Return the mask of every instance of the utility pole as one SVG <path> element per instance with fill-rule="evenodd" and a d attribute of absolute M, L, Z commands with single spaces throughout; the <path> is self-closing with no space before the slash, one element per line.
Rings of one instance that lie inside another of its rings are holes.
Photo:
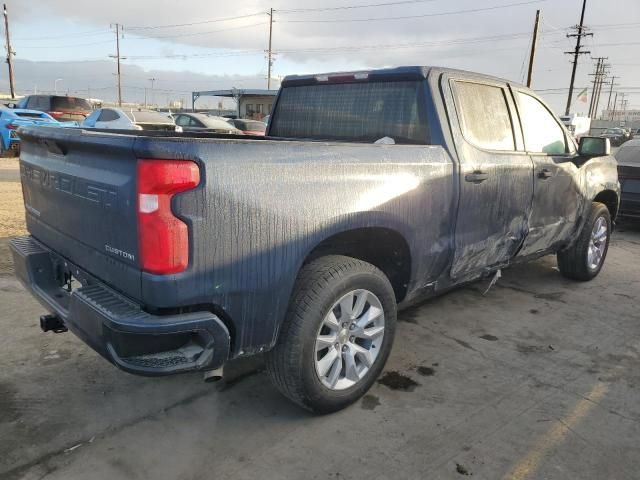
<path fill-rule="evenodd" d="M 273 16 L 274 11 L 272 7 L 269 14 L 270 18 L 269 31 L 268 54 L 268 77 L 267 82 L 268 90 L 272 89 L 271 88 L 271 79 L 272 57 L 272 38 Z"/>
<path fill-rule="evenodd" d="M 610 66 L 604 62 L 608 57 L 598 57 L 595 73 L 589 75 L 594 76 L 593 85 L 592 96 L 590 105 L 589 116 L 596 119 L 598 110 L 602 86 L 607 73 L 606 69 Z"/>
<path fill-rule="evenodd" d="M 5 27 L 6 45 L 7 56 L 6 57 L 6 62 L 8 65 L 10 92 L 12 98 L 15 98 L 15 93 L 14 76 L 12 58 L 16 53 L 11 48 L 8 16 L 7 8 L 6 4 L 3 4 L 4 20 Z"/>
<path fill-rule="evenodd" d="M 613 105 L 613 109 L 611 113 L 611 121 L 613 121 L 615 117 L 617 104 L 618 96 L 618 92 L 616 92 L 615 95 L 615 97 Z"/>
<path fill-rule="evenodd" d="M 607 111 L 610 111 L 611 105 L 611 100 L 613 91 L 613 87 L 616 85 L 615 82 L 616 78 L 620 78 L 619 77 L 613 76 L 611 77 L 610 86 L 610 90 L 607 103 Z"/>
<path fill-rule="evenodd" d="M 116 40 L 116 56 L 110 55 L 111 58 L 116 58 L 117 62 L 117 78 L 118 100 L 118 105 L 122 107 L 122 100 L 121 77 L 121 70 L 120 59 L 121 61 L 119 44 L 120 36 L 120 30 L 122 26 L 116 22 L 115 26 Z"/>
<path fill-rule="evenodd" d="M 583 0 L 580 22 L 578 26 L 572 27 L 577 30 L 577 34 L 567 34 L 567 38 L 576 37 L 576 46 L 573 52 L 566 52 L 564 53 L 574 56 L 569 90 L 565 112 L 565 115 L 569 115 L 572 101 L 575 78 L 579 55 L 584 54 L 588 54 L 591 52 L 581 50 L 582 47 L 581 42 L 582 38 L 588 36 L 593 36 L 593 33 L 585 33 L 584 20 L 586 5 L 586 0 Z"/>
<path fill-rule="evenodd" d="M 608 76 L 608 69 L 610 68 L 610 64 L 604 63 L 604 60 L 608 59 L 608 57 L 604 57 L 602 63 L 601 70 L 601 74 L 599 79 L 599 83 L 597 95 L 596 100 L 594 116 L 597 118 L 599 108 L 599 104 L 601 96 L 603 86 Z"/>
<path fill-rule="evenodd" d="M 540 10 L 537 10 L 536 15 L 533 33 L 529 63 L 528 73 L 527 80 L 527 87 L 531 88 L 532 82 L 532 75 L 535 56 L 537 40 L 539 26 Z"/>
<path fill-rule="evenodd" d="M 151 104 L 153 107 L 154 103 L 154 82 L 158 79 L 154 78 L 150 78 L 148 79 L 151 83 Z M 145 105 L 146 103 L 146 96 L 145 98 Z M 145 95 L 146 93 L 146 88 L 145 90 Z"/>

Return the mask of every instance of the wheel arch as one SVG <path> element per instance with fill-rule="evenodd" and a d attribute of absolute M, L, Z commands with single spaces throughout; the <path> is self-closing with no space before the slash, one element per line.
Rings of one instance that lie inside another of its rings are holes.
<path fill-rule="evenodd" d="M 619 198 L 617 193 L 613 190 L 605 189 L 596 194 L 592 202 L 598 202 L 604 204 L 607 208 L 611 217 L 612 222 L 616 217 L 618 212 L 619 206 Z"/>
<path fill-rule="evenodd" d="M 412 272 L 412 258 L 409 244 L 404 235 L 394 228 L 384 227 L 368 226 L 353 228 L 335 233 L 323 239 L 309 251 L 301 264 L 300 269 L 313 260 L 328 255 L 342 255 L 352 257 L 370 263 L 380 269 L 388 278 L 394 290 L 397 302 L 401 301 L 406 295 Z"/>

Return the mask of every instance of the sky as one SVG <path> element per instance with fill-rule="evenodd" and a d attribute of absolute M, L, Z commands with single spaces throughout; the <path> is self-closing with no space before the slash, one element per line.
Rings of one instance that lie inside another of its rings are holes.
<path fill-rule="evenodd" d="M 278 87 L 278 79 L 286 75 L 376 68 L 405 65 L 433 65 L 460 68 L 524 82 L 536 9 L 540 9 L 542 17 L 532 85 L 560 114 L 564 109 L 570 77 L 572 57 L 563 53 L 574 48 L 575 39 L 565 37 L 578 22 L 583 0 L 329 0 L 321 3 L 308 0 L 287 0 L 228 2 L 205 0 L 113 0 L 100 2 L 84 0 L 7 0 L 17 93 L 66 93 L 112 101 L 117 97 L 114 54 L 116 49 L 115 22 L 122 26 L 121 41 L 123 100 L 142 102 L 146 93 L 148 101 L 163 105 L 170 101 L 190 102 L 192 91 L 237 88 L 267 88 L 267 61 L 270 9 L 274 8 L 272 43 L 274 55 L 272 87 Z M 616 76 L 614 91 L 627 94 L 628 108 L 640 108 L 640 25 L 640 0 L 587 0 L 585 22 L 593 36 L 584 39 L 590 54 L 581 56 L 576 78 L 576 95 L 591 83 L 595 62 L 591 57 L 607 56 L 611 74 Z M 8 92 L 7 66 L 0 66 L 0 91 Z M 197 107 L 216 107 L 219 99 L 204 97 L 197 101 Z M 588 105 L 575 100 L 572 111 L 587 112 Z M 601 107 L 606 106 L 609 90 L 601 96 Z"/>

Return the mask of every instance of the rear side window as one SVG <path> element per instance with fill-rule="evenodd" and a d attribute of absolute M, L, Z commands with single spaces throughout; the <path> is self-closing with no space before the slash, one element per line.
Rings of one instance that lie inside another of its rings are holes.
<path fill-rule="evenodd" d="M 84 111 L 91 110 L 91 106 L 87 100 L 80 98 L 76 97 L 56 96 L 51 97 L 52 109 L 55 110 L 71 110 Z"/>
<path fill-rule="evenodd" d="M 523 129 L 526 151 L 537 153 L 556 154 L 565 154 L 567 149 L 564 132 L 555 118 L 539 100 L 527 94 L 516 92 Z"/>
<path fill-rule="evenodd" d="M 372 142 L 386 136 L 393 138 L 396 143 L 415 144 L 425 144 L 429 143 L 422 90 L 422 83 L 417 81 L 361 83 L 295 86 L 282 88 L 275 113 L 271 121 L 270 135 L 280 137 Z"/>
<path fill-rule="evenodd" d="M 39 95 L 29 97 L 26 108 L 30 109 L 46 111 L 50 110 L 50 105 L 47 97 Z"/>
<path fill-rule="evenodd" d="M 101 122 L 114 121 L 120 118 L 119 114 L 112 110 L 108 109 L 103 109 L 98 119 Z"/>
<path fill-rule="evenodd" d="M 456 105 L 461 129 L 465 138 L 476 146 L 487 150 L 514 151 L 515 147 L 514 132 L 504 89 L 496 86 L 468 82 L 456 81 L 455 86 Z"/>

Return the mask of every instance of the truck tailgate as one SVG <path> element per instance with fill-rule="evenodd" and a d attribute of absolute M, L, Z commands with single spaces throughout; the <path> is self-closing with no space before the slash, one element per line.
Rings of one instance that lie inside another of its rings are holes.
<path fill-rule="evenodd" d="M 134 137 L 79 130 L 39 127 L 21 129 L 22 149 L 20 159 L 20 170 L 26 213 L 27 228 L 34 237 L 79 267 L 98 274 L 103 281 L 134 297 L 139 297 L 140 277 L 138 258 L 136 199 L 136 160 L 133 150 Z"/>

